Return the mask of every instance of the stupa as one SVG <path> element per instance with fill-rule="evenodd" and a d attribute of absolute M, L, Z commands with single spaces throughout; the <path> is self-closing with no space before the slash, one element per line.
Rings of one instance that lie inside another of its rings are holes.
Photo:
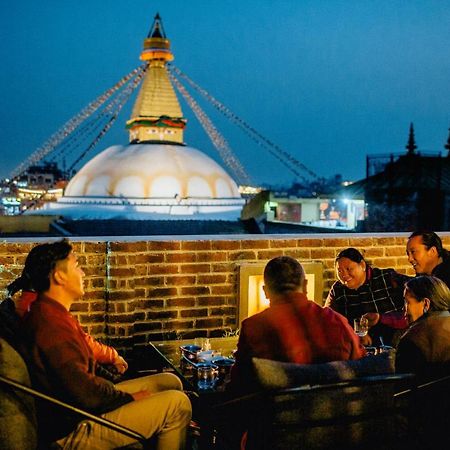
<path fill-rule="evenodd" d="M 148 64 L 130 119 L 126 124 L 129 134 L 129 145 L 113 145 L 100 153 L 83 166 L 67 185 L 63 197 L 54 203 L 48 203 L 43 208 L 30 213 L 60 215 L 72 219 L 180 220 L 238 220 L 244 203 L 235 181 L 217 162 L 199 150 L 185 144 L 183 134 L 187 123 L 169 77 L 166 64 L 174 58 L 159 15 L 157 14 L 144 45 L 140 58 Z"/>

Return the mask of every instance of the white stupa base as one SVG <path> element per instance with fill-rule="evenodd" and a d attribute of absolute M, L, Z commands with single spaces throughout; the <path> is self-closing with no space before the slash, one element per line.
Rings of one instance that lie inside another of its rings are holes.
<path fill-rule="evenodd" d="M 26 214 L 39 215 L 59 215 L 73 219 L 88 219 L 92 220 L 113 219 L 141 220 L 239 220 L 245 200 L 234 198 L 211 199 L 207 198 L 196 198 L 178 199 L 156 198 L 148 199 L 138 198 L 128 199 L 113 197 L 63 197 L 56 202 L 46 203 L 42 208 L 27 211 Z"/>

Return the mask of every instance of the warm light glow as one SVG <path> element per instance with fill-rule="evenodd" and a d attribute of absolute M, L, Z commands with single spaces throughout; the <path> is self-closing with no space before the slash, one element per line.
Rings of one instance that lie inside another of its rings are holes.
<path fill-rule="evenodd" d="M 254 264 L 245 264 L 240 267 L 240 292 L 239 315 L 239 323 L 247 317 L 257 313 L 269 307 L 269 301 L 266 297 L 263 288 L 264 283 L 263 278 L 263 272 L 265 265 L 260 263 Z M 323 304 L 322 292 L 323 288 L 322 284 L 323 280 L 323 268 L 322 263 L 310 262 L 302 264 L 306 274 L 307 284 L 307 298 L 321 305 Z"/>
<path fill-rule="evenodd" d="M 264 283 L 263 279 L 263 275 L 254 275 L 248 277 L 248 282 L 249 286 L 248 291 L 248 316 L 255 314 L 265 309 L 270 306 L 270 302 L 265 295 L 263 288 Z M 310 300 L 315 298 L 315 287 L 314 289 L 315 274 L 311 273 L 306 273 L 307 285 L 307 296 Z"/>
<path fill-rule="evenodd" d="M 254 275 L 248 277 L 248 316 L 252 315 L 261 311 L 265 309 L 269 306 L 269 301 L 266 297 L 263 288 L 264 283 L 262 275 Z"/>
<path fill-rule="evenodd" d="M 257 194 L 262 191 L 262 188 L 260 187 L 249 186 L 239 185 L 239 192 L 242 194 Z"/>

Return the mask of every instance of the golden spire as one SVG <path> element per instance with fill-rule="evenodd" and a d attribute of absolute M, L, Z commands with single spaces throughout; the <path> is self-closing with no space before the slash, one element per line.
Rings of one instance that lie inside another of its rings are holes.
<path fill-rule="evenodd" d="M 147 37 L 144 41 L 144 46 L 140 59 L 148 62 L 148 67 L 130 118 L 126 125 L 129 130 L 131 143 L 144 142 L 150 142 L 183 143 L 183 130 L 186 124 L 182 111 L 166 69 L 166 63 L 174 59 L 173 55 L 170 50 L 170 41 L 166 37 L 159 14 L 156 14 L 153 24 Z"/>

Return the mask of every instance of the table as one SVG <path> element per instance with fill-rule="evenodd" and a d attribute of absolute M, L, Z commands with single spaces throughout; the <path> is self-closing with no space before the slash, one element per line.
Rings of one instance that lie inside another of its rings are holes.
<path fill-rule="evenodd" d="M 180 353 L 179 347 L 182 346 L 192 344 L 197 344 L 198 338 L 197 339 L 183 340 L 157 341 L 152 343 L 172 364 L 179 365 Z M 222 355 L 227 357 L 231 355 L 236 348 L 238 338 L 237 336 L 230 337 L 209 338 L 212 350 L 221 351 Z"/>
<path fill-rule="evenodd" d="M 191 401 L 193 409 L 193 420 L 199 423 L 201 428 L 200 436 L 196 437 L 196 443 L 199 450 L 214 448 L 216 437 L 216 425 L 217 421 L 213 411 L 215 406 L 224 402 L 230 398 L 228 393 L 223 389 L 224 384 L 214 389 L 199 390 L 192 376 L 188 376 L 180 370 L 180 361 L 181 355 L 180 346 L 194 344 L 194 340 L 176 340 L 172 341 L 164 341 L 152 342 L 136 351 L 130 363 L 129 378 L 163 372 L 173 372 L 181 379 L 184 389 Z M 236 347 L 238 336 L 222 338 L 210 338 L 211 348 L 215 350 L 221 350 L 223 356 L 228 356 L 232 354 Z"/>

